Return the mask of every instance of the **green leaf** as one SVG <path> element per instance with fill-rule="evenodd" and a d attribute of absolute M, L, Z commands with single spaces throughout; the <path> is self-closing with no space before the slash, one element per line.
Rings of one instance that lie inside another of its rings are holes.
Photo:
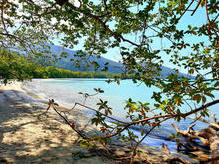
<path fill-rule="evenodd" d="M 203 97 L 199 94 L 197 94 L 193 96 L 192 99 L 197 101 L 199 103 L 201 101 L 201 97 Z"/>
<path fill-rule="evenodd" d="M 215 97 L 212 93 L 207 92 L 209 93 L 206 93 L 204 94 L 212 98 L 216 98 Z"/>
<path fill-rule="evenodd" d="M 204 96 L 202 96 L 202 102 L 205 103 L 206 101 L 206 97 Z"/>

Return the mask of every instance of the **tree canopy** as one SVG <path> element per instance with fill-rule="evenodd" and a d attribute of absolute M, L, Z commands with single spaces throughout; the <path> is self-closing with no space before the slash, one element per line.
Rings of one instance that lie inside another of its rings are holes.
<path fill-rule="evenodd" d="M 125 1 L 109 1 L 105 0 L 99 1 L 79 1 L 75 0 L 69 1 L 60 0 L 54 1 L 37 1 L 21 0 L 17 1 L 3 0 L 1 3 L 1 27 L 0 31 L 1 39 L 1 46 L 19 49 L 20 54 L 24 52 L 30 56 L 34 56 L 42 58 L 53 58 L 48 54 L 49 50 L 48 44 L 44 43 L 49 43 L 57 39 L 66 47 L 73 48 L 78 44 L 83 44 L 82 51 L 78 51 L 77 55 L 83 59 L 87 53 L 91 56 L 99 56 L 108 52 L 116 48 L 120 50 L 122 62 L 127 65 L 128 69 L 134 73 L 136 79 L 142 80 L 150 85 L 155 82 L 147 79 L 148 75 L 155 77 L 159 76 L 159 66 L 163 64 L 165 56 L 170 60 L 169 62 L 184 68 L 191 74 L 195 74 L 200 78 L 206 78 L 206 74 L 211 74 L 215 77 L 218 76 L 216 69 L 218 68 L 217 61 L 218 34 L 217 17 L 217 2 L 213 0 L 196 2 L 192 1 L 146 1 L 142 0 L 136 1 L 129 0 Z M 203 15 L 200 19 L 203 24 L 193 24 L 193 16 L 196 12 L 200 7 Z M 159 44 L 158 40 L 165 42 L 165 46 Z M 187 20 L 182 20 L 185 15 Z M 205 75 L 201 70 L 206 70 Z M 192 37 L 194 41 L 189 40 Z"/>
<path fill-rule="evenodd" d="M 146 103 L 138 103 L 128 99 L 126 108 L 128 109 L 127 115 L 133 122 L 125 126 L 117 125 L 117 132 L 111 136 L 118 134 L 129 127 L 134 124 L 150 124 L 152 129 L 168 119 L 174 119 L 179 121 L 195 113 L 202 116 L 209 116 L 208 108 L 213 105 L 218 104 L 219 100 L 214 98 L 215 91 L 218 91 L 219 64 L 218 47 L 219 43 L 218 30 L 218 2 L 215 0 L 201 0 L 197 1 L 191 0 L 113 0 L 35 0 L 2 0 L 1 5 L 0 44 L 3 48 L 18 50 L 20 54 L 24 54 L 28 60 L 39 59 L 47 61 L 57 58 L 54 55 L 49 55 L 49 47 L 47 43 L 58 42 L 68 48 L 75 48 L 79 49 L 77 56 L 84 60 L 89 60 L 89 56 L 94 56 L 98 57 L 104 54 L 109 54 L 116 49 L 120 57 L 122 62 L 126 67 L 126 71 L 133 75 L 133 82 L 140 81 L 149 87 L 153 85 L 160 88 L 161 92 L 154 92 L 152 98 L 157 102 L 152 106 L 162 112 L 155 112 L 154 117 L 149 117 L 146 113 L 150 111 L 151 107 Z M 176 73 L 164 78 L 160 73 L 162 64 L 174 66 Z M 181 69 L 195 78 L 179 77 L 178 73 Z M 100 102 L 100 110 L 109 110 L 105 102 Z M 189 106 L 187 111 L 180 109 L 183 104 Z M 73 60 L 73 64 L 80 64 L 80 60 Z M 99 114 L 95 121 L 100 122 L 101 117 Z M 139 113 L 138 117 L 133 117 L 133 113 Z M 136 137 L 129 135 L 132 139 Z M 143 141 L 140 139 L 137 144 Z M 89 54 L 88 58 L 85 54 Z"/>

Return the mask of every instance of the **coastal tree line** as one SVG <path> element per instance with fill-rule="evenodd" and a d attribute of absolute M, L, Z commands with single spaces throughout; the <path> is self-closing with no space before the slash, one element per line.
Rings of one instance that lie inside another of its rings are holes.
<path fill-rule="evenodd" d="M 25 79 L 40 78 L 118 78 L 122 75 L 118 74 L 105 72 L 95 72 L 77 71 L 73 71 L 55 67 L 56 66 L 45 66 L 34 60 L 27 59 L 26 56 L 20 56 L 18 52 L 12 51 L 7 50 L 2 48 L 1 50 L 0 48 L 0 77 L 3 81 L 2 82 L 6 84 L 9 80 L 15 79 L 22 81 Z"/>

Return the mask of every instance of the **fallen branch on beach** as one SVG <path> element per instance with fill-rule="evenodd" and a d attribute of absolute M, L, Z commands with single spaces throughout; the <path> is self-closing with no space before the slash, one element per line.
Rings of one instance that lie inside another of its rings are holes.
<path fill-rule="evenodd" d="M 190 126 L 186 131 L 184 130 L 179 130 L 179 128 L 174 124 L 172 124 L 178 134 L 180 134 L 181 137 L 186 138 L 186 143 L 179 142 L 178 145 L 178 149 L 180 149 L 182 147 L 188 152 L 197 156 L 200 158 L 204 159 L 204 161 L 210 161 L 208 160 L 214 161 L 218 159 L 219 157 L 219 136 L 218 138 L 219 132 L 218 134 L 219 128 L 218 129 L 219 123 L 219 121 L 215 122 L 210 122 L 206 120 L 198 118 L 198 120 L 199 120 L 210 125 L 208 127 L 198 131 L 193 130 L 192 127 L 195 125 Z M 206 155 L 205 151 L 204 153 L 203 151 L 207 150 L 202 148 L 201 148 L 197 142 L 196 141 L 196 140 L 200 140 L 204 145 L 205 147 L 210 149 L 211 155 L 211 159 L 209 155 Z M 191 119 L 197 120 L 197 118 L 193 118 Z"/>
<path fill-rule="evenodd" d="M 67 124 L 81 137 L 84 139 L 88 139 L 88 137 L 87 137 L 78 130 L 76 128 L 74 124 L 75 123 L 70 123 L 70 121 L 59 112 L 56 108 L 56 106 L 57 106 L 59 105 L 55 103 L 53 99 L 51 100 L 49 99 L 48 105 L 49 105 L 47 109 L 47 112 L 52 106 L 53 109 L 65 122 Z"/>
<path fill-rule="evenodd" d="M 181 116 L 187 116 L 194 113 L 192 112 L 184 113 L 180 113 L 176 114 L 176 113 L 164 115 L 157 115 L 150 117 L 145 117 L 142 119 L 137 121 L 125 122 L 115 118 L 109 116 L 109 113 L 104 113 L 100 111 L 102 110 L 97 110 L 88 106 L 79 103 L 75 103 L 74 107 L 67 111 L 62 114 L 63 112 L 57 110 L 58 104 L 55 103 L 53 99 L 48 101 L 48 105 L 47 112 L 51 108 L 64 120 L 66 124 L 68 124 L 71 128 L 73 130 L 83 139 L 81 143 L 87 145 L 94 142 L 98 141 L 104 145 L 107 145 L 108 139 L 112 138 L 116 136 L 121 136 L 118 138 L 122 139 L 125 135 L 121 133 L 126 130 L 128 131 L 129 135 L 128 142 L 135 143 L 130 150 L 132 153 L 130 157 L 128 158 L 130 163 L 133 163 L 134 159 L 137 154 L 138 150 L 137 150 L 140 145 L 145 138 L 149 135 L 151 131 L 167 120 Z M 101 123 L 100 133 L 101 131 L 102 135 L 92 136 L 90 137 L 78 130 L 74 122 L 70 122 L 66 116 L 66 112 L 70 113 L 70 111 L 75 109 L 76 106 L 80 106 L 93 111 L 96 113 L 93 123 L 97 125 Z M 194 125 L 192 125 L 185 131 L 179 130 L 177 126 L 173 124 L 178 134 L 191 140 L 199 139 L 203 144 L 211 147 L 212 159 L 217 159 L 217 152 L 219 148 L 213 144 L 218 143 L 218 136 L 216 139 L 218 128 L 219 122 L 215 122 L 213 123 L 209 123 L 211 126 L 207 128 L 200 131 L 194 131 L 193 129 Z M 138 140 L 134 135 L 134 133 L 131 133 L 130 128 L 134 125 L 141 125 L 145 126 L 146 125 L 150 127 L 148 131 L 143 133 L 144 134 L 142 138 Z M 196 111 L 203 109 L 207 106 L 215 104 L 215 102 L 207 104 L 194 110 Z M 105 118 L 111 119 L 114 126 L 107 124 Z M 191 151 L 198 150 L 196 149 L 190 148 L 184 144 L 180 144 Z M 107 108 L 109 106 L 103 106 L 103 109 Z M 209 161 L 209 158 L 205 159 Z M 178 162 L 181 159 L 177 159 Z M 202 122 L 207 122 L 206 120 L 204 121 Z M 104 147 L 108 149 L 107 146 Z"/>

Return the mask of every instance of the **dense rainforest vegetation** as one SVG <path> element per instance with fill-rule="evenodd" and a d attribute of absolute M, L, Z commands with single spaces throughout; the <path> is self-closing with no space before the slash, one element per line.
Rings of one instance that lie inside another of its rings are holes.
<path fill-rule="evenodd" d="M 103 72 L 99 72 L 73 71 L 55 67 L 53 66 L 44 66 L 33 60 L 28 59 L 24 56 L 20 56 L 19 53 L 2 49 L 0 51 L 0 78 L 4 80 L 2 81 L 7 84 L 7 80 L 11 79 L 16 78 L 19 80 L 25 79 L 40 78 L 118 78 L 122 75 L 118 74 Z"/>
<path fill-rule="evenodd" d="M 63 69 L 50 66 L 48 66 L 43 70 L 41 75 L 47 75 L 45 76 L 35 76 L 33 77 L 40 78 L 44 78 L 42 77 L 51 78 L 111 78 L 120 77 L 120 74 L 116 74 L 103 72 L 92 72 L 76 71 L 77 72 Z"/>

